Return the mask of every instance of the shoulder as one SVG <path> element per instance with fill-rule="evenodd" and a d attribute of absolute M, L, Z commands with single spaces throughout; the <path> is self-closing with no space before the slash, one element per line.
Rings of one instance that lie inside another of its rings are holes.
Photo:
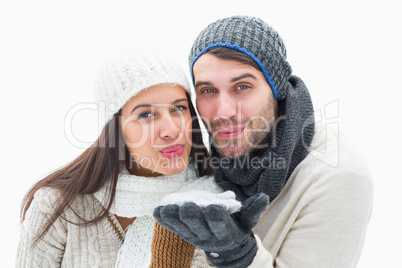
<path fill-rule="evenodd" d="M 63 196 L 60 190 L 48 187 L 43 187 L 38 189 L 34 195 L 32 202 L 29 207 L 27 213 L 30 211 L 36 211 L 47 214 L 52 214 L 55 210 L 55 209 L 62 201 Z M 69 218 L 73 218 L 87 216 L 93 216 L 95 212 L 99 212 L 102 209 L 99 201 L 95 198 L 93 194 L 80 194 L 72 200 L 70 204 L 64 211 L 65 216 Z"/>
<path fill-rule="evenodd" d="M 310 198 L 317 198 L 317 196 L 322 196 L 333 197 L 333 200 L 345 199 L 341 202 L 349 202 L 366 203 L 367 208 L 370 209 L 373 193 L 373 184 L 370 171 L 366 163 L 363 158 L 346 136 L 336 128 L 320 124 L 317 124 L 315 128 L 315 134 L 307 156 L 296 168 L 290 176 L 291 186 L 300 188 L 304 191 L 309 191 Z"/>
<path fill-rule="evenodd" d="M 315 130 L 315 134 L 306 159 L 300 163 L 302 168 L 307 166 L 318 178 L 327 177 L 329 181 L 331 179 L 337 180 L 337 182 L 352 182 L 367 183 L 368 187 L 371 183 L 371 174 L 369 168 L 361 155 L 344 134 L 340 132 L 338 128 L 335 128 L 328 125 L 317 124 Z"/>
<path fill-rule="evenodd" d="M 29 210 L 39 209 L 41 211 L 45 213 L 52 213 L 54 210 L 55 206 L 59 203 L 61 199 L 61 195 L 59 191 L 55 189 L 48 187 L 42 187 L 36 191 L 34 195 L 31 203 L 29 207 Z"/>
<path fill-rule="evenodd" d="M 61 196 L 59 191 L 48 187 L 44 187 L 37 190 L 34 195 L 32 201 L 29 206 L 24 216 L 23 225 L 23 230 L 29 230 L 29 234 L 37 234 L 41 232 L 43 228 L 51 218 L 61 200 Z M 53 224 L 54 228 L 61 230 L 65 230 L 64 226 L 57 224 Z M 63 231 L 59 232 L 63 234 Z M 58 227 L 63 226 L 60 228 Z"/>

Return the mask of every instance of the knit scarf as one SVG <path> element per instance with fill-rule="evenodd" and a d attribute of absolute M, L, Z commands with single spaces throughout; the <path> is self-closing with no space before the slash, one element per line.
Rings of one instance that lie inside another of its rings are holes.
<path fill-rule="evenodd" d="M 294 169 L 306 156 L 314 134 L 314 112 L 312 102 L 307 88 L 302 80 L 296 76 L 292 76 L 289 81 L 289 90 L 286 99 L 279 102 L 279 115 L 267 141 L 267 146 L 261 149 L 256 149 L 242 157 L 231 159 L 227 159 L 219 154 L 215 148 L 211 146 L 212 157 L 224 159 L 215 169 L 215 181 L 225 190 L 231 190 L 235 192 L 238 199 L 244 201 L 248 197 L 260 192 L 266 193 L 270 198 L 271 203 L 283 188 Z"/>
<path fill-rule="evenodd" d="M 170 176 L 148 177 L 143 177 L 132 175 L 125 169 L 119 176 L 116 189 L 116 194 L 110 212 L 121 217 L 131 218 L 136 217 L 135 221 L 127 227 L 124 242 L 119 251 L 117 258 L 116 267 L 149 267 L 151 260 L 151 245 L 155 221 L 152 215 L 154 208 L 158 206 L 163 198 L 171 193 L 194 190 L 206 190 L 217 193 L 223 192 L 220 188 L 214 181 L 213 177 L 209 177 L 197 178 L 193 165 L 189 165 L 183 172 Z M 110 185 L 106 185 L 93 195 L 102 203 L 102 206 L 106 208 L 110 189 Z"/>

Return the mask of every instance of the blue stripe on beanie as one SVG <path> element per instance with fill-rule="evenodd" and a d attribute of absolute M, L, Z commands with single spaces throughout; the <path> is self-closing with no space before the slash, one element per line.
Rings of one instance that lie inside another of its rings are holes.
<path fill-rule="evenodd" d="M 214 42 L 216 43 L 211 43 L 200 51 L 193 59 L 191 63 L 190 71 L 193 84 L 193 86 L 195 82 L 194 79 L 193 71 L 193 67 L 198 58 L 213 47 L 225 47 L 229 48 L 234 49 L 245 54 L 254 60 L 258 65 L 262 71 L 273 92 L 275 99 L 279 99 L 279 95 L 277 91 L 276 87 L 268 71 L 264 65 L 261 62 L 254 54 L 243 47 L 242 47 L 238 45 L 227 42 Z"/>

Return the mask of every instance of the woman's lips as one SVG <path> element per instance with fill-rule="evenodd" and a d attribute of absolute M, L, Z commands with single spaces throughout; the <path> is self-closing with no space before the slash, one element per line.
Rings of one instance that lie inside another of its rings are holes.
<path fill-rule="evenodd" d="M 164 148 L 161 152 L 162 156 L 166 158 L 171 159 L 178 157 L 180 157 L 183 153 L 184 149 L 184 145 L 175 145 Z"/>
<path fill-rule="evenodd" d="M 238 136 L 244 130 L 245 126 L 243 126 L 241 127 L 228 128 L 222 129 L 217 130 L 217 133 L 219 137 L 224 138 L 233 138 Z"/>

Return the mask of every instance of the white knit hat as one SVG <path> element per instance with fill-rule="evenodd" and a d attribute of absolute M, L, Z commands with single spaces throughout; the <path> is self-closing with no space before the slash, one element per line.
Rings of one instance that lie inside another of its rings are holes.
<path fill-rule="evenodd" d="M 109 110 L 119 111 L 130 99 L 141 91 L 155 85 L 170 84 L 179 85 L 190 94 L 190 87 L 186 76 L 180 65 L 175 61 L 167 56 L 167 54 L 150 48 L 136 48 L 129 51 L 119 52 L 109 56 L 104 59 L 99 68 L 97 76 L 95 80 L 95 99 L 99 102 L 105 102 Z M 114 104 L 113 108 L 109 107 Z"/>

